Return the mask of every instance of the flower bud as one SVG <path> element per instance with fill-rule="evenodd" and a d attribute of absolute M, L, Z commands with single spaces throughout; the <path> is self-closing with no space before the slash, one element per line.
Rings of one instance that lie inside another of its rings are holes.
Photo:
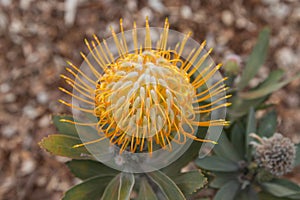
<path fill-rule="evenodd" d="M 258 136 L 253 134 L 252 136 L 258 139 L 260 143 L 253 143 L 255 150 L 255 160 L 259 166 L 263 168 L 267 171 L 276 176 L 280 176 L 292 171 L 294 162 L 296 155 L 296 147 L 289 138 L 283 136 L 279 133 L 275 133 L 272 137 L 268 138 L 261 138 Z"/>
<path fill-rule="evenodd" d="M 239 56 L 235 54 L 229 54 L 231 55 L 227 55 L 225 58 L 224 64 L 223 68 L 226 74 L 231 75 L 237 75 L 239 73 L 240 69 L 241 60 L 240 56 Z"/>

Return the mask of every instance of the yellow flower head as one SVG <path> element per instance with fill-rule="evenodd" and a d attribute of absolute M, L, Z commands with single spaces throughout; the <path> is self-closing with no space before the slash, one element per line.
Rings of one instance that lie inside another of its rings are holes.
<path fill-rule="evenodd" d="M 146 19 L 146 28 L 138 29 L 135 24 L 133 30 L 124 32 L 121 19 L 120 24 L 121 33 L 117 34 L 112 29 L 112 38 L 108 41 L 100 42 L 96 35 L 91 42 L 85 41 L 90 53 L 87 57 L 82 53 L 84 60 L 84 67 L 79 68 L 69 62 L 71 68 L 67 68 L 68 72 L 74 76 L 75 80 L 63 75 L 62 78 L 73 87 L 73 93 L 61 88 L 60 89 L 73 97 L 73 105 L 62 100 L 61 102 L 73 108 L 73 112 L 88 113 L 98 120 L 91 123 L 79 121 L 62 120 L 66 122 L 74 123 L 78 126 L 94 126 L 97 131 L 96 138 L 74 146 L 75 147 L 92 145 L 107 139 L 110 145 L 117 146 L 121 155 L 124 151 L 132 153 L 148 153 L 152 158 L 152 153 L 160 148 L 172 152 L 174 144 L 185 145 L 189 139 L 216 144 L 214 140 L 197 138 L 197 127 L 202 126 L 222 126 L 227 124 L 223 117 L 206 120 L 201 120 L 212 116 L 212 112 L 223 109 L 230 104 L 225 101 L 229 96 L 224 95 L 227 88 L 223 83 L 225 78 L 218 79 L 212 78 L 222 65 L 215 65 L 209 58 L 210 50 L 205 52 L 205 42 L 195 48 L 190 48 L 188 43 L 196 43 L 189 38 L 190 34 L 182 35 L 178 38 L 173 37 L 180 33 L 173 31 L 171 35 L 167 18 L 163 29 L 149 27 L 148 19 Z M 176 41 L 176 45 L 171 48 L 170 40 Z"/>

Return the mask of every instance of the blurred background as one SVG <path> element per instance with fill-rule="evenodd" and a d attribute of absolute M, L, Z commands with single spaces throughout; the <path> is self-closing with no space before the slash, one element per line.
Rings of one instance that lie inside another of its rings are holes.
<path fill-rule="evenodd" d="M 58 87 L 64 85 L 63 81 L 59 78 L 60 73 L 65 73 L 66 60 L 70 60 L 77 65 L 81 64 L 80 50 L 87 53 L 87 49 L 84 45 L 84 38 L 90 39 L 95 32 L 101 39 L 110 36 L 110 26 L 119 31 L 119 19 L 123 17 L 125 30 L 132 29 L 132 22 L 136 21 L 138 27 L 144 27 L 145 17 L 149 16 L 150 26 L 163 27 L 165 17 L 169 18 L 171 28 L 185 33 L 191 31 L 193 39 L 199 42 L 207 39 L 207 47 L 214 47 L 213 59 L 217 62 L 223 62 L 226 56 L 230 54 L 236 54 L 242 58 L 242 65 L 249 54 L 256 41 L 259 31 L 266 26 L 270 27 L 272 31 L 270 49 L 265 66 L 261 68 L 259 75 L 250 83 L 255 85 L 273 69 L 280 68 L 286 71 L 286 78 L 290 77 L 300 70 L 300 0 L 175 0 L 102 0 L 98 1 L 92 0 L 0 0 L 0 181 L 0 200 L 7 200 L 56 200 L 61 198 L 64 191 L 79 181 L 73 178 L 67 168 L 63 163 L 66 159 L 59 157 L 52 156 L 40 148 L 37 143 L 45 136 L 57 132 L 51 124 L 51 114 L 65 113 L 70 114 L 70 109 L 58 103 L 58 98 L 71 99 L 58 91 Z M 270 102 L 275 104 L 280 117 L 278 131 L 290 137 L 296 142 L 300 142 L 300 81 L 296 80 L 286 87 L 271 96 Z M 295 173 L 289 176 L 300 182 L 300 176 Z"/>

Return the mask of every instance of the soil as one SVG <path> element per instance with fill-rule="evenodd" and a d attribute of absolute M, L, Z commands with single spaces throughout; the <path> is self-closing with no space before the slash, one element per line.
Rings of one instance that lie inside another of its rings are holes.
<path fill-rule="evenodd" d="M 214 47 L 213 59 L 217 62 L 223 62 L 227 54 L 237 54 L 242 60 L 242 67 L 256 41 L 259 31 L 266 26 L 271 28 L 272 34 L 269 53 L 265 64 L 261 69 L 259 75 L 250 83 L 254 85 L 267 76 L 270 71 L 279 68 L 285 70 L 286 74 L 285 78 L 291 77 L 300 71 L 300 2 L 296 0 L 212 0 L 179 0 L 175 1 L 167 0 L 118 0 L 114 1 L 108 0 L 97 1 L 93 0 L 53 0 L 49 1 L 41 0 L 0 0 L 0 161 L 0 200 L 41 200 L 54 200 L 61 199 L 63 192 L 79 181 L 72 176 L 63 162 L 67 159 L 50 155 L 39 147 L 37 143 L 44 137 L 57 132 L 51 123 L 51 114 L 71 113 L 70 109 L 59 103 L 57 99 L 71 99 L 58 90 L 58 86 L 65 86 L 59 75 L 65 73 L 66 60 L 70 60 L 79 66 L 82 61 L 79 51 L 88 52 L 83 42 L 85 37 L 90 39 L 95 32 L 101 39 L 110 36 L 110 25 L 118 32 L 118 20 L 122 17 L 125 30 L 132 29 L 132 24 L 135 20 L 138 27 L 144 27 L 145 17 L 148 16 L 151 26 L 163 27 L 165 17 L 169 18 L 170 28 L 185 33 L 191 31 L 194 39 L 199 42 L 206 39 L 208 48 Z M 279 122 L 278 131 L 291 138 L 296 143 L 300 142 L 300 80 L 298 79 L 271 96 L 270 102 L 275 103 L 279 116 Z M 288 176 L 294 180 L 300 182 L 300 175 L 295 171 Z"/>

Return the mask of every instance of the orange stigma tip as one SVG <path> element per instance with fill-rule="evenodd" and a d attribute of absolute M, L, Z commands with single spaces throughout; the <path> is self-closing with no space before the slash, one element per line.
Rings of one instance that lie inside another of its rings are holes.
<path fill-rule="evenodd" d="M 84 145 L 82 144 L 78 144 L 73 146 L 72 147 L 72 148 L 76 148 L 81 147 Z"/>
<path fill-rule="evenodd" d="M 57 100 L 61 103 L 68 105 L 68 103 L 61 99 Z"/>
<path fill-rule="evenodd" d="M 110 25 L 109 28 L 111 30 L 112 34 L 115 34 L 114 28 Z"/>
<path fill-rule="evenodd" d="M 166 27 L 169 23 L 169 21 L 167 17 L 166 17 L 165 21 L 165 25 Z"/>

